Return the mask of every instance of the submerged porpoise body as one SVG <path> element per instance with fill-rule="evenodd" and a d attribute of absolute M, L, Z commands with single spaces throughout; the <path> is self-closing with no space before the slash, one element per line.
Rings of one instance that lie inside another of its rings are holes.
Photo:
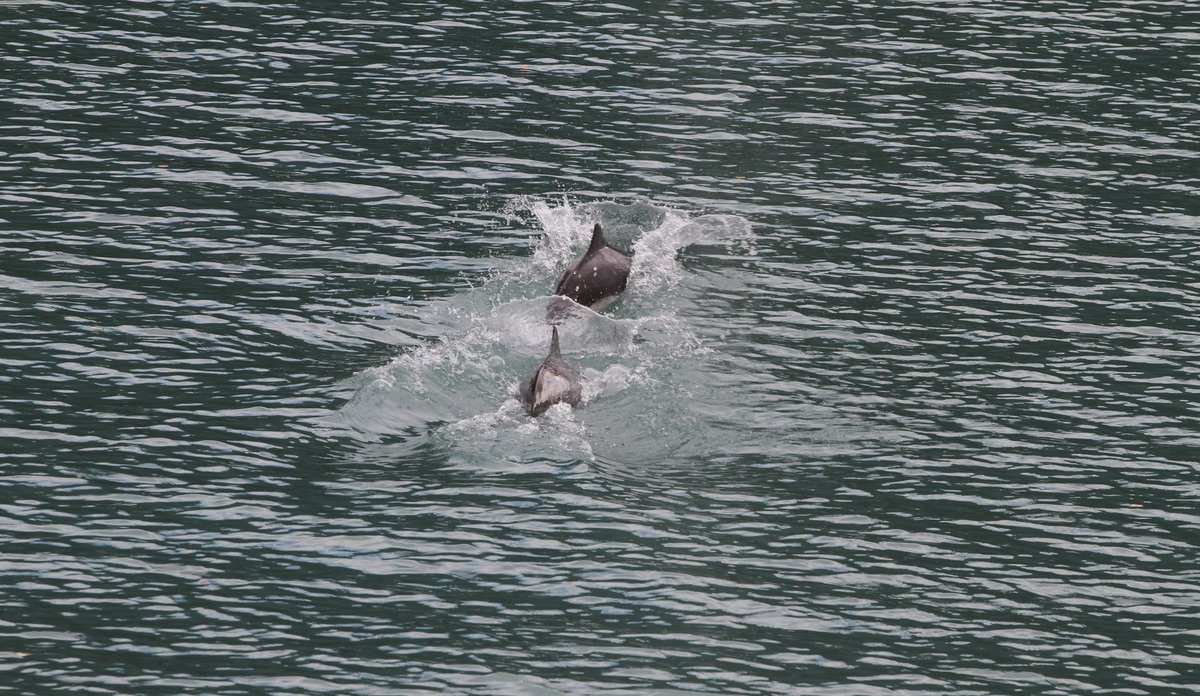
<path fill-rule="evenodd" d="M 557 327 L 552 327 L 552 335 L 549 354 L 539 366 L 523 380 L 519 387 L 519 398 L 530 416 L 539 416 L 555 403 L 566 403 L 574 407 L 579 403 L 582 395 L 582 388 L 578 372 L 562 360 Z"/>
<path fill-rule="evenodd" d="M 595 223 L 592 239 L 586 252 L 566 269 L 556 286 L 555 294 L 598 311 L 612 303 L 626 289 L 631 267 L 631 255 L 608 245 L 604 237 L 601 224 Z M 554 318 L 569 310 L 570 304 L 556 297 L 549 305 L 547 313 L 549 317 Z"/>

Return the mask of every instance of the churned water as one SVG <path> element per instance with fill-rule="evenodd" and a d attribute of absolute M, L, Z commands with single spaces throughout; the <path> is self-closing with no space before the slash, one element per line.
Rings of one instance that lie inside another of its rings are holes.
<path fill-rule="evenodd" d="M 1200 689 L 1200 12 L 1185 1 L 605 2 L 65 2 L 0 3 L 0 694 L 618 694 L 1172 694 Z M 546 299 L 597 220 L 635 260 L 623 300 L 563 325 L 563 353 L 586 377 L 585 404 L 529 419 L 514 398 L 516 384 L 547 352 Z"/>

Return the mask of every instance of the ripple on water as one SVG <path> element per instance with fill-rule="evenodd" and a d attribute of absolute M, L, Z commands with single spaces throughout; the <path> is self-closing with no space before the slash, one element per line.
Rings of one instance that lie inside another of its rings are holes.
<path fill-rule="evenodd" d="M 554 693 L 1180 693 L 1193 686 L 1195 617 L 1197 262 L 1194 20 L 1183 1 L 912 3 L 672 5 L 652 14 L 615 4 L 183 3 L 165 7 L 0 2 L 5 117 L 0 132 L 0 566 L 0 670 L 13 693 L 135 692 Z M 588 380 L 586 405 L 528 419 L 512 396 L 516 383 L 545 353 L 547 288 L 581 249 L 595 219 L 636 259 L 626 297 L 601 314 L 585 312 L 564 330 L 563 349 Z"/>

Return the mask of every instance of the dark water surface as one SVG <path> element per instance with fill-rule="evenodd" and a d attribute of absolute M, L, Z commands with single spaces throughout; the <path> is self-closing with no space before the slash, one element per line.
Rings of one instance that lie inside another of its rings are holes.
<path fill-rule="evenodd" d="M 0 693 L 946 694 L 1189 693 L 1200 686 L 1200 17 L 1192 2 L 953 1 L 613 3 L 547 2 L 70 2 L 0 2 Z M 586 405 L 527 419 L 511 393 L 546 351 L 545 298 L 597 219 L 636 257 L 629 292 L 617 305 L 564 326 L 563 352 L 587 377 Z"/>

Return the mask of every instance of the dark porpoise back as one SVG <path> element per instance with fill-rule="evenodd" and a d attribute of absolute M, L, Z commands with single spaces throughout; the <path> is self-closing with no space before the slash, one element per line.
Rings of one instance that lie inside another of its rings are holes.
<path fill-rule="evenodd" d="M 581 383 L 577 372 L 562 360 L 557 327 L 552 327 L 552 336 L 549 354 L 541 364 L 521 382 L 519 389 L 519 397 L 527 412 L 532 416 L 537 416 L 544 412 L 552 405 L 558 403 L 566 403 L 574 407 L 579 403 L 582 395 Z"/>
<path fill-rule="evenodd" d="M 568 267 L 557 284 L 555 294 L 598 311 L 612 303 L 626 288 L 631 266 L 631 256 L 607 244 L 600 224 L 596 222 L 588 250 Z M 548 308 L 548 318 L 555 319 L 568 312 L 571 305 L 556 297 Z"/>

